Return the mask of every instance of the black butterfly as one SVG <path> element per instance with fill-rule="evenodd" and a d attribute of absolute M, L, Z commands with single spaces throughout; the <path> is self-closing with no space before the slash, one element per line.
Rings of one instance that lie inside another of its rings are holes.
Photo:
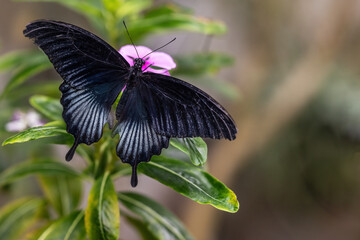
<path fill-rule="evenodd" d="M 67 125 L 67 131 L 74 136 L 75 140 L 73 145 L 66 155 L 66 161 L 71 160 L 77 147 L 80 143 L 91 144 L 100 140 L 105 123 L 110 122 L 111 108 L 122 89 L 126 87 L 116 109 L 116 115 L 117 123 L 112 132 L 120 136 L 117 148 L 117 154 L 123 162 L 131 164 L 133 171 L 131 184 L 134 188 L 137 184 L 136 168 L 139 163 L 149 161 L 152 155 L 160 155 L 162 148 L 168 148 L 170 137 L 184 138 L 191 137 L 224 138 L 233 140 L 237 131 L 234 121 L 224 108 L 220 104 L 207 94 L 193 85 L 173 77 L 142 71 L 144 60 L 140 58 L 134 60 L 134 66 L 130 66 L 121 54 L 99 37 L 79 27 L 63 22 L 48 20 L 38 20 L 27 25 L 23 34 L 34 41 L 46 54 L 56 70 L 64 80 L 60 87 L 62 93 L 61 102 L 63 106 L 63 117 Z"/>

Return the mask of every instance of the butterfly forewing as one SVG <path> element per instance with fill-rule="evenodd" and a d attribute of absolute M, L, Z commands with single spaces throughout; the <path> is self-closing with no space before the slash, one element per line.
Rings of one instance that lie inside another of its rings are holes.
<path fill-rule="evenodd" d="M 34 40 L 35 44 L 39 46 L 47 55 L 57 71 L 64 80 L 60 88 L 62 95 L 61 102 L 63 106 L 63 117 L 67 125 L 67 131 L 75 136 L 75 143 L 67 155 L 66 160 L 71 159 L 78 144 L 83 143 L 90 144 L 98 141 L 101 137 L 103 127 L 107 121 L 111 107 L 121 90 L 125 85 L 125 78 L 129 71 L 129 65 L 123 57 L 114 49 L 104 41 L 90 32 L 70 24 L 54 21 L 44 20 L 40 20 L 27 25 L 24 31 L 24 35 Z"/>
<path fill-rule="evenodd" d="M 237 130 L 234 121 L 224 108 L 215 100 L 210 96 L 198 88 L 188 83 L 174 77 L 146 72 L 141 78 L 146 90 L 144 93 L 142 101 L 146 103 L 146 107 L 152 125 L 157 133 L 163 135 L 170 137 L 202 137 L 219 139 L 224 138 L 231 140 L 235 139 Z"/>
<path fill-rule="evenodd" d="M 69 73 L 75 70 L 83 65 L 96 62 L 100 68 L 101 67 L 111 66 L 124 72 L 124 73 L 129 71 L 129 65 L 125 59 L 112 47 L 103 40 L 95 35 L 81 28 L 71 24 L 49 20 L 38 20 L 27 25 L 24 31 L 24 35 L 29 38 L 34 39 L 35 44 L 39 46 L 47 55 L 60 75 L 66 80 Z M 76 81 L 77 79 L 69 79 L 69 81 Z M 102 71 L 102 69 L 98 69 L 97 71 Z"/>

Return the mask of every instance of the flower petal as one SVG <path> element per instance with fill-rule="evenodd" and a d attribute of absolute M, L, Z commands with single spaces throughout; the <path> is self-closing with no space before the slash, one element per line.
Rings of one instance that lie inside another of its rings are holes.
<path fill-rule="evenodd" d="M 137 51 L 140 57 L 141 58 L 142 58 L 148 54 L 152 51 L 151 49 L 145 46 L 136 46 Z M 135 54 L 136 58 L 138 57 L 136 53 L 136 51 Z M 133 50 L 135 51 L 135 49 Z"/>
<path fill-rule="evenodd" d="M 176 67 L 176 63 L 175 63 L 170 55 L 163 52 L 155 52 L 151 54 L 150 53 L 148 61 L 155 64 L 154 65 L 154 66 L 163 68 L 168 70 L 172 69 Z"/>
<path fill-rule="evenodd" d="M 121 47 L 119 51 L 118 51 L 125 59 L 131 66 L 134 65 L 133 60 L 132 58 L 136 58 L 137 57 L 134 47 L 131 45 L 126 45 L 122 47 Z M 133 56 L 135 55 L 136 57 Z"/>
<path fill-rule="evenodd" d="M 44 123 L 41 119 L 40 115 L 34 111 L 29 111 L 26 115 L 26 117 L 27 123 L 29 127 L 36 127 L 44 125 Z"/>
<path fill-rule="evenodd" d="M 24 118 L 24 116 L 25 114 L 19 110 L 15 110 L 12 116 L 12 120 L 11 118 L 12 121 L 19 120 L 23 118 Z"/>
<path fill-rule="evenodd" d="M 132 66 L 134 65 L 134 63 L 133 59 L 138 58 L 138 57 L 137 53 L 138 51 L 139 56 L 142 57 L 146 56 L 148 54 L 152 51 L 150 48 L 143 46 L 135 46 L 136 48 L 136 50 L 135 49 L 133 45 L 126 45 L 122 47 L 121 47 L 119 51 L 120 54 L 126 59 L 128 63 Z M 137 50 L 137 52 L 136 51 Z"/>
<path fill-rule="evenodd" d="M 169 76 L 171 75 L 169 73 L 168 70 L 164 69 L 154 69 L 150 67 L 145 71 L 150 72 L 156 73 Z"/>
<path fill-rule="evenodd" d="M 142 71 L 146 72 L 148 70 L 144 71 L 144 70 L 148 68 L 152 63 L 148 61 L 145 61 L 145 63 L 142 67 Z"/>
<path fill-rule="evenodd" d="M 18 132 L 26 129 L 26 122 L 24 120 L 20 119 L 21 120 L 17 120 L 9 122 L 5 125 L 5 129 L 9 132 Z"/>

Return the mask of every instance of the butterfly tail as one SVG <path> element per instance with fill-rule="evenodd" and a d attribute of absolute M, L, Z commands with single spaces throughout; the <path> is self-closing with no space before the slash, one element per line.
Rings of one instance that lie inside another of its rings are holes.
<path fill-rule="evenodd" d="M 131 185 L 132 187 L 136 187 L 138 183 L 137 170 L 137 164 L 136 164 L 132 166 L 132 172 L 131 181 Z"/>
<path fill-rule="evenodd" d="M 75 153 L 77 146 L 79 145 L 78 138 L 76 138 L 73 145 L 67 153 L 65 158 L 66 160 L 67 161 L 73 160 L 72 159 Z"/>
<path fill-rule="evenodd" d="M 117 146 L 117 154 L 124 163 L 129 163 L 132 167 L 132 171 L 131 184 L 134 188 L 138 183 L 137 176 L 137 165 L 141 162 L 148 162 L 153 155 L 160 155 L 162 148 L 167 148 L 169 144 L 169 138 L 165 136 L 158 135 L 152 128 L 147 120 L 136 120 L 132 119 L 132 120 L 121 122 L 113 131 L 119 134 L 119 142 Z"/>

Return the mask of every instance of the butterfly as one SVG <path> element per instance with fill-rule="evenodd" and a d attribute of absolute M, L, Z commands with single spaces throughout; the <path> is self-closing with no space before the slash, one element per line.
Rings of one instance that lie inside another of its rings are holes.
<path fill-rule="evenodd" d="M 198 137 L 219 139 L 223 138 L 231 140 L 235 139 L 237 131 L 234 121 L 230 115 L 219 103 L 206 93 L 198 88 L 182 80 L 166 75 L 142 71 L 145 60 L 140 57 L 134 60 L 134 66 L 130 65 L 120 53 L 99 37 L 94 34 L 72 24 L 50 20 L 37 20 L 27 25 L 23 33 L 29 38 L 46 54 L 63 81 L 59 88 L 62 94 L 60 101 L 63 107 L 62 115 L 67 127 L 67 132 L 74 136 L 74 143 L 66 155 L 66 160 L 71 161 L 78 145 L 82 143 L 89 145 L 98 141 L 102 138 L 104 124 L 111 122 L 111 108 L 121 91 L 124 91 L 116 108 L 116 124 L 113 128 L 113 135 L 119 134 L 119 140 L 116 150 L 118 157 L 125 163 L 129 163 L 132 167 L 131 184 L 134 188 L 137 184 L 137 167 L 140 162 L 148 162 L 153 155 L 159 155 L 162 149 L 168 147 L 170 138 L 185 138 Z"/>

